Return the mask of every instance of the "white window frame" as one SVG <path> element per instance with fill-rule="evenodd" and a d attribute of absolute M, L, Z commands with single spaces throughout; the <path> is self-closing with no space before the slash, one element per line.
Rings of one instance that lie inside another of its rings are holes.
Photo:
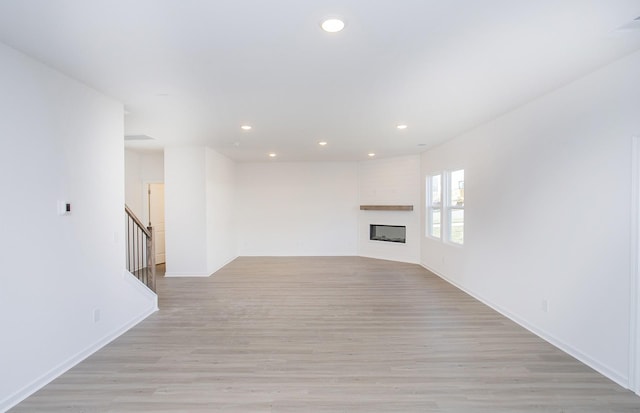
<path fill-rule="evenodd" d="M 446 171 L 444 175 L 445 177 L 443 196 L 446 196 L 444 204 L 444 216 L 442 225 L 443 229 L 443 239 L 445 242 L 454 246 L 464 246 L 466 216 L 464 216 L 465 207 L 464 203 L 462 206 L 453 204 L 451 199 L 452 195 L 452 190 L 451 186 L 452 182 L 452 174 L 459 171 L 465 171 L 464 168 L 455 169 Z M 452 216 L 453 211 L 463 211 L 462 234 L 463 232 L 462 242 L 457 242 L 452 239 L 452 227 L 453 223 Z"/>
<path fill-rule="evenodd" d="M 443 238 L 443 231 L 444 227 L 443 222 L 444 210 L 443 206 L 444 188 L 444 174 L 441 172 L 434 172 L 433 174 L 427 175 L 426 180 L 426 220 L 427 223 L 426 228 L 426 236 L 433 239 L 442 240 Z M 435 207 L 433 201 L 433 178 L 440 176 L 440 202 L 439 206 Z M 440 211 L 440 236 L 433 235 L 433 211 Z"/>
<path fill-rule="evenodd" d="M 461 247 L 464 245 L 465 233 L 465 225 L 466 217 L 464 217 L 465 204 L 461 205 L 453 204 L 451 199 L 452 195 L 452 190 L 451 186 L 452 178 L 452 174 L 459 171 L 465 171 L 464 167 L 442 171 L 436 171 L 426 176 L 426 180 L 425 184 L 426 194 L 425 198 L 426 206 L 425 210 L 426 216 L 425 236 L 430 239 L 437 240 L 456 247 Z M 462 232 L 462 242 L 457 242 L 452 239 L 452 215 L 453 211 L 463 211 Z M 433 199 L 433 178 L 440 176 L 440 195 L 441 201 L 439 206 L 434 206 Z M 440 236 L 433 235 L 433 211 L 440 211 Z"/>

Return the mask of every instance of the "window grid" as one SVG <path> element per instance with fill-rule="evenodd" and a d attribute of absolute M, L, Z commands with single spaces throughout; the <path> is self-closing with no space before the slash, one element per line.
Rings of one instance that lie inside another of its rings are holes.
<path fill-rule="evenodd" d="M 427 223 L 426 236 L 456 245 L 464 245 L 464 169 L 444 172 L 428 176 L 426 182 L 426 196 L 427 214 L 426 219 Z"/>
<path fill-rule="evenodd" d="M 442 235 L 442 199 L 443 194 L 442 175 L 440 174 L 428 177 L 427 184 L 427 203 L 428 207 L 427 226 L 427 235 L 434 238 L 441 239 Z"/>
<path fill-rule="evenodd" d="M 446 173 L 447 179 L 447 241 L 459 245 L 464 244 L 464 170 L 460 169 Z"/>

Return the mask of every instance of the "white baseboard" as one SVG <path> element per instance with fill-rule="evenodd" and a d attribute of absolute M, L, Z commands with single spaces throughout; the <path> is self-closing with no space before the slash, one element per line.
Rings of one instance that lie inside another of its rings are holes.
<path fill-rule="evenodd" d="M 383 256 L 371 254 L 360 254 L 357 256 L 366 258 L 377 259 L 387 261 L 397 262 L 401 263 L 414 264 L 421 265 L 419 261 L 413 260 L 400 259 L 393 257 Z"/>
<path fill-rule="evenodd" d="M 219 266 L 212 271 L 211 275 L 216 275 L 214 274 L 223 268 L 228 265 L 236 259 L 239 257 L 237 255 L 229 259 L 223 264 Z"/>
<path fill-rule="evenodd" d="M 73 356 L 69 358 L 36 379 L 29 384 L 13 394 L 0 401 L 0 412 L 4 412 L 15 406 L 22 401 L 49 383 L 69 370 L 100 349 L 126 332 L 152 314 L 158 310 L 156 300 L 154 304 L 140 314 L 111 333 L 98 340 Z"/>
<path fill-rule="evenodd" d="M 158 298 L 157 294 L 150 289 L 141 281 L 137 277 L 127 270 L 124 270 L 123 277 L 127 283 L 135 287 L 138 292 L 142 295 L 149 299 L 153 300 L 156 310 L 158 310 Z"/>
<path fill-rule="evenodd" d="M 523 318 L 488 300 L 480 295 L 462 286 L 440 273 L 430 268 L 425 263 L 420 263 L 421 266 L 450 284 L 484 304 L 551 344 L 579 361 L 595 370 L 624 388 L 629 390 L 629 378 L 619 372 L 615 371 L 598 361 L 585 354 L 540 328 L 531 324 Z"/>
<path fill-rule="evenodd" d="M 218 271 L 226 266 L 239 257 L 235 256 L 226 261 L 221 265 L 213 269 L 208 273 L 193 273 L 171 272 L 166 272 L 164 277 L 174 278 L 197 277 L 209 277 L 213 275 Z"/>

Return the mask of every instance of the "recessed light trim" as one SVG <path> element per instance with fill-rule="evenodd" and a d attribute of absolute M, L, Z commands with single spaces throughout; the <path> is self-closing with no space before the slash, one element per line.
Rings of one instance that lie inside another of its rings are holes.
<path fill-rule="evenodd" d="M 345 24 L 343 20 L 338 18 L 329 18 L 324 20 L 321 24 L 321 28 L 325 31 L 329 33 L 335 33 L 339 32 L 343 30 L 345 26 Z"/>
<path fill-rule="evenodd" d="M 408 128 L 408 125 L 404 124 L 399 124 L 395 127 L 400 130 L 404 130 Z"/>
<path fill-rule="evenodd" d="M 323 146 L 325 146 L 329 143 L 325 141 L 320 141 L 319 140 L 318 145 Z"/>
<path fill-rule="evenodd" d="M 272 152 L 273 153 L 269 153 L 268 156 L 272 158 L 278 157 L 277 156 L 277 154 Z"/>
<path fill-rule="evenodd" d="M 242 125 L 241 128 L 243 130 L 248 131 L 252 129 L 252 126 L 248 125 Z"/>
<path fill-rule="evenodd" d="M 367 154 L 369 155 L 367 156 L 371 157 L 375 157 L 376 155 L 376 154 L 372 152 Z"/>

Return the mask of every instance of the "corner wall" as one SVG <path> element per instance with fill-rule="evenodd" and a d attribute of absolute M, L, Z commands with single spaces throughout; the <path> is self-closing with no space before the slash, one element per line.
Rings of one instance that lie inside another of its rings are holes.
<path fill-rule="evenodd" d="M 137 280 L 132 280 L 125 270 L 124 201 L 124 134 L 122 105 L 0 43 L 0 136 L 3 140 L 0 152 L 0 186 L 4 202 L 0 203 L 0 253 L 2 257 L 0 276 L 0 411 L 8 409 L 156 310 L 155 294 L 145 294 Z M 57 201 L 71 202 L 71 215 L 63 216 L 57 214 Z"/>
<path fill-rule="evenodd" d="M 234 162 L 207 147 L 206 152 L 206 173 L 207 179 L 206 188 L 207 208 L 206 212 L 207 216 L 207 272 L 212 274 L 237 257 L 237 248 L 236 219 L 235 215 L 236 207 L 235 196 L 236 168 Z"/>
<path fill-rule="evenodd" d="M 423 231 L 420 220 L 420 155 L 413 155 L 377 160 L 364 161 L 359 163 L 359 205 L 413 205 L 414 211 L 359 211 L 359 226 L 358 230 L 359 244 L 358 255 L 367 257 L 412 263 L 420 263 L 420 242 Z M 406 226 L 406 244 L 369 240 L 370 224 L 377 225 L 393 225 Z"/>
<path fill-rule="evenodd" d="M 165 152 L 165 238 L 166 260 L 166 276 L 208 276 L 207 260 L 206 217 L 206 160 L 204 147 L 166 147 Z"/>
<path fill-rule="evenodd" d="M 421 255 L 422 264 L 622 385 L 627 387 L 629 378 L 630 284 L 630 241 L 631 137 L 640 133 L 640 83 L 636 80 L 640 69 L 640 51 L 530 103 L 458 138 L 422 154 L 422 187 L 425 175 L 444 170 L 465 168 L 465 246 L 459 249 L 423 236 Z"/>
<path fill-rule="evenodd" d="M 235 163 L 205 146 L 165 147 L 165 233 L 166 255 L 166 276 L 209 276 L 236 257 L 235 194 Z"/>

